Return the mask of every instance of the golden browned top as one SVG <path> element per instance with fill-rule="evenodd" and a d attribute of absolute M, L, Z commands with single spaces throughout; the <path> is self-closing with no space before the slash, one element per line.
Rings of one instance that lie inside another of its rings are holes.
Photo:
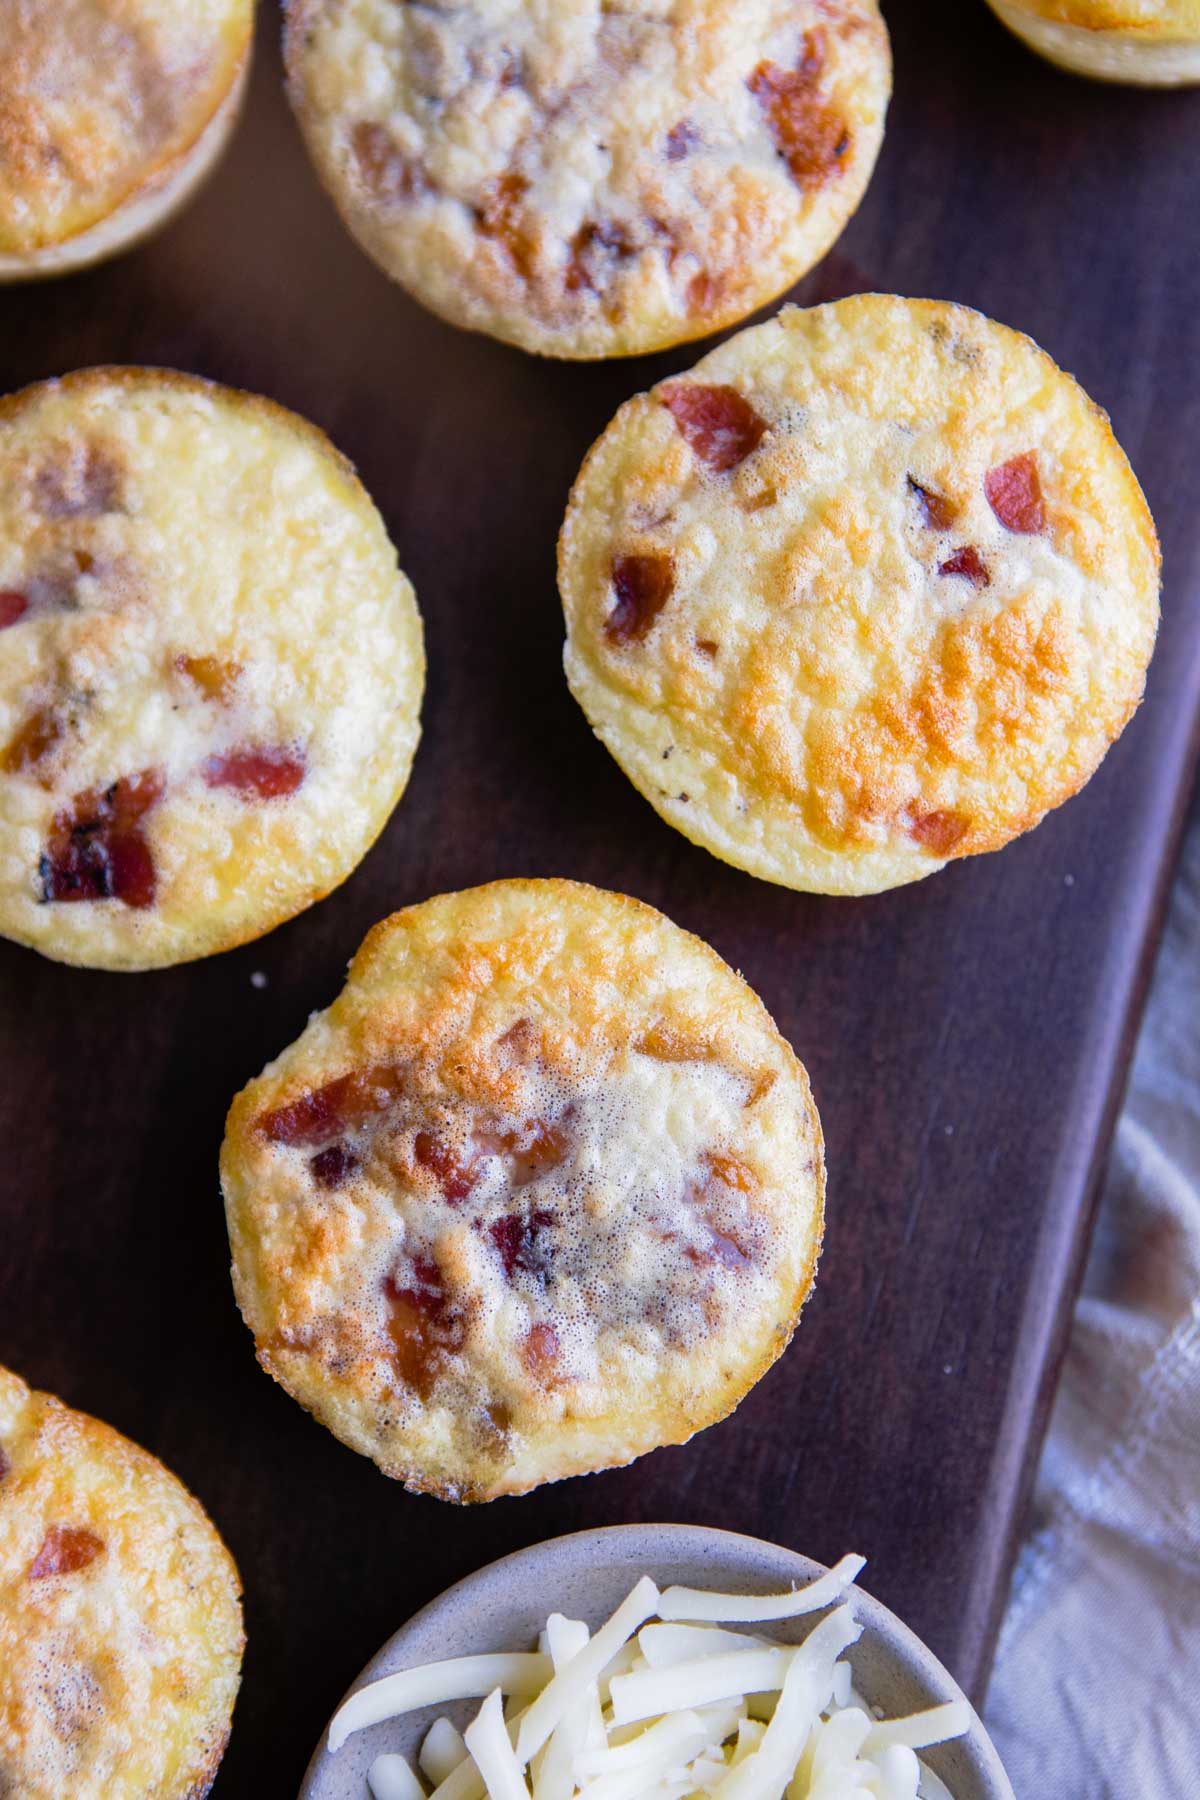
<path fill-rule="evenodd" d="M 860 201 L 880 146 L 890 85 L 889 43 L 875 0 L 622 0 L 618 6 L 571 0 L 515 6 L 507 0 L 478 0 L 450 7 L 397 7 L 392 0 L 290 0 L 286 49 L 292 99 L 321 174 L 362 245 L 419 299 L 455 322 L 547 354 L 580 357 L 626 354 L 702 335 L 741 317 L 792 283 L 827 249 Z"/>
<path fill-rule="evenodd" d="M 241 943 L 289 917 L 342 880 L 378 834 L 406 781 L 416 740 L 424 668 L 419 615 L 382 521 L 349 465 L 315 427 L 267 401 L 166 371 L 98 369 L 34 387 L 0 404 L 0 931 L 60 959 L 120 969 L 161 965 Z"/>
<path fill-rule="evenodd" d="M 253 14 L 250 0 L 93 0 L 6 0 L 0 25 L 0 253 L 23 254 L 70 239 L 101 220 L 163 172 L 194 144 L 233 86 L 248 52 Z"/>
<path fill-rule="evenodd" d="M 1153 38 L 1193 37 L 1200 34 L 1200 0 L 1013 0 L 1018 8 L 1039 18 L 1096 31 L 1125 31 L 1132 35 Z"/>
<path fill-rule="evenodd" d="M 1139 702 L 1158 619 L 1158 548 L 1147 506 L 1103 413 L 1028 339 L 960 306 L 870 295 L 807 311 L 793 309 L 728 341 L 687 375 L 628 401 L 590 453 L 572 495 L 559 547 L 569 679 L 596 730 L 635 782 L 672 824 L 728 860 L 787 886 L 860 893 L 918 878 L 952 857 L 1000 847 L 1086 781 Z"/>
<path fill-rule="evenodd" d="M 226 1741 L 240 1674 L 243 1634 L 237 1570 L 200 1505 L 155 1458 L 103 1424 L 27 1387 L 18 1377 L 0 1368 L 0 1793 L 15 1800 L 197 1800 L 208 1791 Z"/>
<path fill-rule="evenodd" d="M 728 1411 L 786 1344 L 813 1276 L 822 1223 L 823 1171 L 820 1129 L 804 1072 L 753 993 L 709 948 L 639 902 L 564 881 L 510 881 L 433 900 L 385 919 L 363 942 L 342 995 L 232 1106 L 221 1161 L 238 1297 L 266 1367 L 338 1435 L 410 1485 L 456 1499 L 481 1499 L 627 1460 L 660 1443 L 680 1441 Z"/>

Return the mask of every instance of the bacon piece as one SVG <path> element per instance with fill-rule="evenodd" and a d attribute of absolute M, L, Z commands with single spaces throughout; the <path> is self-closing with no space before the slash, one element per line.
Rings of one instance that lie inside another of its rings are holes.
<path fill-rule="evenodd" d="M 55 815 L 46 852 L 41 859 L 42 900 L 49 903 L 115 898 L 140 910 L 153 904 L 156 893 L 156 872 L 140 823 L 162 796 L 166 785 L 161 771 L 153 769 L 117 781 L 108 788 L 88 790 L 74 799 L 71 809 Z"/>
<path fill-rule="evenodd" d="M 668 133 L 665 142 L 665 153 L 667 161 L 674 162 L 684 159 L 701 140 L 694 126 L 685 118 L 676 123 Z"/>
<path fill-rule="evenodd" d="M 685 297 L 689 312 L 702 314 L 712 311 L 720 304 L 725 292 L 724 282 L 720 276 L 715 276 L 703 269 L 694 274 L 688 284 Z"/>
<path fill-rule="evenodd" d="M 574 1115 L 574 1107 L 569 1105 L 564 1110 L 558 1123 L 551 1125 L 540 1119 L 527 1120 L 516 1130 L 501 1133 L 490 1131 L 477 1133 L 474 1141 L 479 1152 L 502 1155 L 508 1162 L 507 1176 L 511 1187 L 521 1187 L 538 1178 L 541 1174 L 562 1164 L 569 1154 L 571 1139 L 565 1127 Z"/>
<path fill-rule="evenodd" d="M 414 1140 L 414 1153 L 418 1164 L 434 1176 L 445 1199 L 455 1204 L 467 1198 L 477 1184 L 481 1173 L 477 1165 L 477 1155 L 473 1152 L 468 1163 L 461 1162 L 453 1148 L 444 1139 L 430 1132 L 418 1131 Z"/>
<path fill-rule="evenodd" d="M 959 507 L 947 497 L 924 486 L 909 474 L 907 480 L 909 490 L 917 501 L 925 525 L 936 531 L 945 531 L 951 527 L 958 515 Z"/>
<path fill-rule="evenodd" d="M 121 471 L 112 456 L 95 444 L 76 444 L 71 446 L 61 457 L 39 470 L 34 483 L 35 504 L 44 516 L 54 519 L 101 515 L 121 509 Z"/>
<path fill-rule="evenodd" d="M 174 658 L 174 669 L 190 679 L 207 698 L 225 705 L 232 700 L 236 686 L 242 672 L 242 665 L 235 661 L 209 655 L 196 656 L 181 654 Z"/>
<path fill-rule="evenodd" d="M 11 1465 L 7 1455 L 2 1444 L 0 1444 L 0 1483 L 2 1483 L 10 1471 Z"/>
<path fill-rule="evenodd" d="M 768 427 L 748 400 L 734 387 L 727 385 L 709 385 L 688 381 L 677 381 L 660 388 L 658 397 L 673 415 L 678 428 L 694 453 L 715 472 L 727 472 L 745 460 L 757 447 Z"/>
<path fill-rule="evenodd" d="M 0 630 L 8 628 L 18 622 L 28 610 L 30 602 L 28 596 L 15 590 L 0 590 Z"/>
<path fill-rule="evenodd" d="M 362 182 L 374 200 L 387 204 L 413 201 L 426 191 L 428 184 L 424 171 L 397 144 L 383 124 L 373 121 L 359 121 L 351 135 L 351 148 Z"/>
<path fill-rule="evenodd" d="M 717 642 L 710 639 L 696 638 L 695 647 L 698 653 L 704 656 L 707 660 L 712 661 L 716 659 L 719 647 Z"/>
<path fill-rule="evenodd" d="M 522 1343 L 521 1354 L 527 1368 L 534 1379 L 547 1386 L 552 1385 L 561 1378 L 558 1363 L 560 1352 L 560 1342 L 555 1328 L 547 1322 L 539 1322 L 530 1327 Z"/>
<path fill-rule="evenodd" d="M 36 767 L 41 761 L 62 739 L 65 728 L 63 717 L 54 707 L 42 706 L 30 714 L 0 755 L 0 767 L 7 773 L 23 773 Z"/>
<path fill-rule="evenodd" d="M 361 1158 L 347 1145 L 341 1142 L 335 1142 L 310 1159 L 310 1170 L 318 1186 L 329 1189 L 336 1189 L 345 1185 L 361 1165 Z"/>
<path fill-rule="evenodd" d="M 604 621 L 604 633 L 609 642 L 620 645 L 642 640 L 670 597 L 674 587 L 674 563 L 669 555 L 659 553 L 626 555 L 614 559 L 611 578 L 617 600 Z"/>
<path fill-rule="evenodd" d="M 914 813 L 909 829 L 913 839 L 937 856 L 944 857 L 948 856 L 971 828 L 969 820 L 953 810 L 936 810 L 925 813 Z"/>
<path fill-rule="evenodd" d="M 291 1146 L 315 1147 L 341 1136 L 346 1130 L 357 1129 L 388 1110 L 406 1089 L 406 1072 L 402 1066 L 378 1064 L 366 1069 L 353 1071 L 259 1117 L 254 1128 L 270 1141 Z"/>
<path fill-rule="evenodd" d="M 845 117 L 822 95 L 820 83 L 825 61 L 825 35 L 818 31 L 806 33 L 801 61 L 794 70 L 786 70 L 770 60 L 760 62 L 749 78 L 747 84 L 764 112 L 770 133 L 795 182 L 805 188 L 824 184 L 838 170 L 850 146 L 851 134 Z"/>
<path fill-rule="evenodd" d="M 748 1195 L 758 1191 L 759 1183 L 753 1172 L 745 1162 L 733 1156 L 710 1152 L 704 1158 L 705 1164 L 712 1178 L 742 1194 Z"/>
<path fill-rule="evenodd" d="M 698 1265 L 707 1266 L 716 1263 L 733 1270 L 745 1269 L 753 1265 L 753 1259 L 743 1248 L 734 1237 L 718 1228 L 707 1218 L 703 1221 L 705 1240 L 702 1246 L 688 1245 L 685 1251 L 688 1260 Z"/>
<path fill-rule="evenodd" d="M 396 1368 L 403 1381 L 423 1399 L 427 1399 L 447 1358 L 461 1350 L 465 1339 L 465 1322 L 451 1303 L 440 1268 L 430 1257 L 416 1256 L 412 1260 L 410 1273 L 403 1284 L 395 1271 L 384 1279 L 383 1290 L 389 1308 L 386 1327 Z"/>
<path fill-rule="evenodd" d="M 104 1540 L 86 1527 L 52 1525 L 48 1529 L 41 1545 L 28 1571 L 30 1580 L 38 1580 L 76 1572 L 86 1567 L 100 1555 L 104 1548 Z"/>
<path fill-rule="evenodd" d="M 990 585 L 990 574 L 978 551 L 974 546 L 966 545 L 954 551 L 946 560 L 939 564 L 938 573 L 944 576 L 961 576 L 967 578 L 977 587 L 986 587 Z"/>
<path fill-rule="evenodd" d="M 480 233 L 501 242 L 521 277 L 527 281 L 533 273 L 536 257 L 536 243 L 521 217 L 521 203 L 530 186 L 528 180 L 514 170 L 508 170 L 488 184 L 485 190 L 483 207 L 476 213 Z"/>
<path fill-rule="evenodd" d="M 213 789 L 229 788 L 244 796 L 263 800 L 290 796 L 299 788 L 306 774 L 306 763 L 303 753 L 295 748 L 244 746 L 209 756 L 200 767 L 206 786 Z"/>
<path fill-rule="evenodd" d="M 518 1272 L 531 1276 L 540 1285 L 545 1285 L 554 1260 L 554 1246 L 548 1235 L 551 1229 L 557 1222 L 557 1215 L 549 1209 L 536 1208 L 527 1213 L 509 1213 L 492 1222 L 488 1229 L 490 1238 L 500 1257 L 506 1278 L 512 1281 Z"/>
<path fill-rule="evenodd" d="M 988 471 L 984 483 L 986 496 L 995 515 L 1003 526 L 1014 533 L 1032 535 L 1041 532 L 1045 525 L 1045 513 L 1036 453 L 1026 452 Z"/>
<path fill-rule="evenodd" d="M 563 284 L 568 292 L 576 292 L 585 288 L 597 293 L 605 284 L 606 265 L 614 261 L 623 261 L 637 254 L 638 246 L 618 224 L 611 220 L 603 222 L 585 221 L 573 235 Z"/>

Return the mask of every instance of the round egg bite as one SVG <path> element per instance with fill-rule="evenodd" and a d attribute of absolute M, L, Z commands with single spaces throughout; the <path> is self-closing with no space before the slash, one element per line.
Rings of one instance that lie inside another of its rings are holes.
<path fill-rule="evenodd" d="M 0 1369 L 0 1794 L 12 1800 L 198 1800 L 209 1791 L 224 1749 L 239 1683 L 244 1639 L 238 1575 L 231 1557 L 201 1506 L 157 1459 L 110 1428 Z"/>
<path fill-rule="evenodd" d="M 97 368 L 27 389 L 0 403 L 0 932 L 62 961 L 115 969 L 151 968 L 202 956 L 255 938 L 327 893 L 350 873 L 382 828 L 406 784 L 417 739 L 424 668 L 420 615 L 380 518 L 350 465 L 316 428 L 271 402 L 172 372 Z"/>
<path fill-rule="evenodd" d="M 598 735 L 660 815 L 694 842 L 755 875 L 801 890 L 859 895 L 919 879 L 951 859 L 1001 847 L 1082 786 L 1137 707 L 1157 629 L 1159 557 L 1154 527 L 1139 487 L 1102 411 L 1027 338 L 961 306 L 871 294 L 779 317 L 729 340 L 687 373 L 627 402 L 590 452 L 572 493 L 558 549 L 569 683 Z"/>
<path fill-rule="evenodd" d="M 997 17 L 1034 50 L 1065 69 L 1106 81 L 1151 86 L 1177 86 L 1200 82 L 1200 0 L 988 0 Z"/>
<path fill-rule="evenodd" d="M 539 1483 L 629 1462 L 654 1447 L 683 1441 L 727 1414 L 786 1347 L 814 1277 L 823 1221 L 824 1168 L 821 1130 L 805 1073 L 755 994 L 706 946 L 639 901 L 562 880 L 513 880 L 433 899 L 384 919 L 362 943 L 341 996 L 232 1104 L 221 1160 L 237 1297 L 265 1368 L 338 1436 L 411 1489 L 465 1503 L 526 1491 Z"/>
<path fill-rule="evenodd" d="M 387 273 L 443 318 L 535 352 L 573 359 L 641 353 L 700 336 L 741 319 L 795 282 L 830 248 L 863 196 L 880 146 L 890 88 L 890 46 L 875 0 L 569 0 L 514 6 L 507 0 L 476 0 L 446 8 L 381 0 L 288 0 L 285 50 L 291 97 L 317 168 L 352 234 Z"/>
<path fill-rule="evenodd" d="M 4 6 L 0 35 L 0 280 L 54 274 L 95 262 L 126 247 L 161 224 L 191 195 L 219 157 L 235 122 L 249 64 L 254 0 L 85 0 L 12 0 Z"/>

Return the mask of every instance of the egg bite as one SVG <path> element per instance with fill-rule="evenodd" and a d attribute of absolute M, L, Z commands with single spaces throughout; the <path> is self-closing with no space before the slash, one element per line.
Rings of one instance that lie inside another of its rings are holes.
<path fill-rule="evenodd" d="M 236 120 L 250 62 L 254 0 L 199 0 L 182 7 L 167 0 L 17 0 L 4 8 L 0 38 L 0 281 L 63 273 L 118 253 L 162 224 L 189 198 L 219 159 Z"/>
<path fill-rule="evenodd" d="M 1028 338 L 959 305 L 868 294 L 808 310 L 792 309 L 729 340 L 690 371 L 626 402 L 589 453 L 571 495 L 558 550 L 569 684 L 598 736 L 662 817 L 695 843 L 754 875 L 803 891 L 863 895 L 924 877 L 952 859 L 1000 848 L 1086 783 L 1140 701 L 1158 621 L 1159 552 L 1150 512 L 1104 413 Z"/>
<path fill-rule="evenodd" d="M 319 175 L 361 246 L 420 302 L 453 323 L 551 357 L 598 358 L 644 352 L 701 336 L 737 321 L 793 284 L 829 249 L 859 204 L 880 148 L 891 77 L 888 36 L 874 0 L 643 0 L 599 7 L 591 0 L 514 7 L 505 0 L 475 0 L 448 8 L 396 7 L 391 0 L 288 0 L 285 51 L 291 99 Z"/>
<path fill-rule="evenodd" d="M 1200 0 L 987 0 L 998 18 L 1035 51 L 1067 70 L 1111 82 L 1138 85 L 1172 87 L 1200 82 Z"/>
<path fill-rule="evenodd" d="M 350 873 L 383 827 L 406 783 L 418 735 L 424 665 L 419 612 L 380 517 L 351 467 L 317 428 L 271 402 L 170 371 L 98 368 L 41 384 L 0 402 L 0 933 L 58 960 L 110 969 L 146 969 L 200 957 L 255 938 L 327 893 Z"/>
<path fill-rule="evenodd" d="M 221 1156 L 235 1291 L 264 1368 L 337 1436 L 411 1489 L 464 1503 L 523 1492 L 543 1482 L 626 1463 L 659 1445 L 681 1442 L 727 1414 L 786 1347 L 813 1280 L 823 1224 L 824 1169 L 821 1130 L 805 1072 L 754 993 L 709 947 L 639 901 L 563 880 L 511 880 L 430 900 L 388 917 L 367 935 L 339 998 L 233 1102 Z"/>
<path fill-rule="evenodd" d="M 18 1800 L 198 1800 L 209 1791 L 224 1749 L 239 1683 L 244 1640 L 239 1581 L 234 1562 L 200 1504 L 156 1458 L 107 1426 L 0 1369 L 0 1793 Z"/>

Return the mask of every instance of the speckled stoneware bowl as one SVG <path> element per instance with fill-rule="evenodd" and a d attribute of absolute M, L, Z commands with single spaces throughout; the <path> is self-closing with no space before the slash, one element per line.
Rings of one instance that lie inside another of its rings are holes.
<path fill-rule="evenodd" d="M 594 1629 L 611 1613 L 642 1574 L 650 1574 L 662 1589 L 676 1583 L 749 1594 L 773 1592 L 811 1581 L 825 1572 L 823 1566 L 782 1547 L 738 1534 L 689 1526 L 649 1525 L 606 1528 L 561 1537 L 499 1560 L 446 1590 L 400 1629 L 365 1668 L 350 1691 L 403 1668 L 467 1653 L 532 1648 L 549 1611 L 582 1618 Z M 936 1658 L 892 1613 L 860 1589 L 853 1603 L 865 1630 L 849 1653 L 858 1690 L 891 1717 L 965 1696 Z M 396 1751 L 413 1760 L 431 1720 L 443 1710 L 462 1728 L 480 1704 L 466 1701 L 443 1708 L 427 1708 L 353 1734 L 335 1756 L 327 1753 L 325 1732 L 303 1782 L 300 1800 L 369 1800 L 366 1771 L 381 1752 Z M 966 1737 L 921 1753 L 957 1800 L 1014 1800 L 1013 1791 L 981 1722 L 976 1716 Z M 802 1640 L 821 1614 L 746 1628 L 785 1641 Z"/>

